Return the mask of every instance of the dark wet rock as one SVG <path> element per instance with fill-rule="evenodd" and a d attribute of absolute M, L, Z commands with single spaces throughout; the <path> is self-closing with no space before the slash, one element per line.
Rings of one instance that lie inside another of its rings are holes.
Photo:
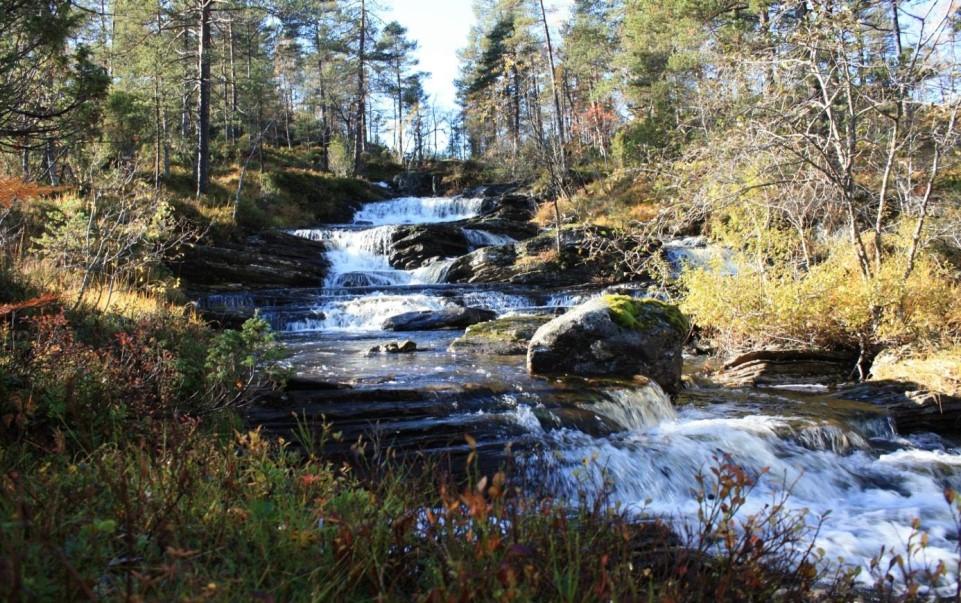
<path fill-rule="evenodd" d="M 502 318 L 468 327 L 464 335 L 453 342 L 450 347 L 451 351 L 458 352 L 468 352 L 495 355 L 526 355 L 529 343 L 536 330 L 551 320 L 551 316 L 535 315 L 521 315 Z"/>
<path fill-rule="evenodd" d="M 455 260 L 448 270 L 446 277 L 447 282 L 456 283 L 485 283 L 508 282 L 511 275 L 513 266 L 517 258 L 516 248 L 514 244 L 498 246 L 487 247 L 474 251 Z"/>
<path fill-rule="evenodd" d="M 207 321 L 213 325 L 225 329 L 240 330 L 246 321 L 256 316 L 256 308 L 252 306 L 238 306 L 215 305 L 198 308 L 198 313 Z"/>
<path fill-rule="evenodd" d="M 496 313 L 485 309 L 469 307 L 454 306 L 446 309 L 403 313 L 389 318 L 384 324 L 384 329 L 390 331 L 424 331 L 450 329 L 463 329 L 475 324 L 489 321 L 496 318 Z"/>
<path fill-rule="evenodd" d="M 394 188 L 404 195 L 411 196 L 433 196 L 437 194 L 438 178 L 436 174 L 430 172 L 414 171 L 410 171 L 395 175 L 393 181 Z"/>
<path fill-rule="evenodd" d="M 904 434 L 928 432 L 951 436 L 961 435 L 961 397 L 947 395 L 928 391 L 917 383 L 900 381 L 871 381 L 840 390 L 835 396 L 841 399 L 865 402 L 882 407 L 893 420 L 898 433 Z"/>
<path fill-rule="evenodd" d="M 681 387 L 682 347 L 688 332 L 687 320 L 675 307 L 652 300 L 637 300 L 623 296 L 607 296 L 585 303 L 540 327 L 531 341 L 527 356 L 528 369 L 531 374 L 546 375 L 570 375 L 590 377 L 631 377 L 640 375 L 656 381 L 667 393 L 676 394 Z"/>
<path fill-rule="evenodd" d="M 469 252 L 470 244 L 461 227 L 449 224 L 432 224 L 428 225 L 408 226 L 399 227 L 392 235 L 391 248 L 389 259 L 391 266 L 406 270 L 415 269 L 430 263 L 435 260 L 460 256 Z"/>
<path fill-rule="evenodd" d="M 452 222 L 400 226 L 391 235 L 390 265 L 395 268 L 409 270 L 418 268 L 440 259 L 448 259 L 464 256 L 471 251 L 472 245 L 465 230 L 479 231 L 497 236 L 505 236 L 515 240 L 527 240 L 538 234 L 539 228 L 530 221 L 536 211 L 536 203 L 528 195 L 511 194 L 486 199 L 480 215 L 474 218 Z"/>
<path fill-rule="evenodd" d="M 858 357 L 857 353 L 808 350 L 759 350 L 744 354 L 725 364 L 717 379 L 721 384 L 736 387 L 798 385 L 831 385 L 850 381 L 857 377 L 857 367 Z"/>
<path fill-rule="evenodd" d="M 602 244 L 595 254 L 589 240 L 596 242 L 612 236 L 602 229 L 590 228 L 564 228 L 561 234 L 561 255 L 556 252 L 556 234 L 552 231 L 544 232 L 533 238 L 514 244 L 480 249 L 455 260 L 447 272 L 446 281 L 454 283 L 504 283 L 555 288 L 575 286 L 586 283 L 623 280 L 624 275 L 617 269 L 618 259 L 615 252 L 605 250 Z"/>
<path fill-rule="evenodd" d="M 309 287 L 322 285 L 329 269 L 329 263 L 325 255 L 326 247 L 323 242 L 313 241 L 284 233 L 269 231 L 248 238 L 243 244 L 225 243 L 214 245 L 189 245 L 184 248 L 180 258 L 170 263 L 173 272 L 183 280 L 189 289 L 208 290 L 234 290 L 291 287 Z"/>
<path fill-rule="evenodd" d="M 408 340 L 397 342 L 392 342 L 372 347 L 368 353 L 372 355 L 384 353 L 389 354 L 409 354 L 418 351 L 418 348 L 416 342 Z"/>

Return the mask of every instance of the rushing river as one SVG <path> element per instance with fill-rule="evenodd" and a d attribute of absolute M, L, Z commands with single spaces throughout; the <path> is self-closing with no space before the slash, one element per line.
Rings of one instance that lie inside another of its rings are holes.
<path fill-rule="evenodd" d="M 613 500 L 629 507 L 690 519 L 696 517 L 697 504 L 692 495 L 694 476 L 724 454 L 752 473 L 768 472 L 748 498 L 746 512 L 759 510 L 790 484 L 789 507 L 809 510 L 812 522 L 826 514 L 816 545 L 826 550 L 826 558 L 865 566 L 883 545 L 903 550 L 918 517 L 930 538 L 924 561 L 957 567 L 957 528 L 943 493 L 946 487 L 961 488 L 961 448 L 933 434 L 900 436 L 873 405 L 835 400 L 825 393 L 784 389 L 733 390 L 691 387 L 672 404 L 656 387 L 594 386 L 529 378 L 523 356 L 500 357 L 450 352 L 447 348 L 462 332 L 387 333 L 382 330 L 385 319 L 404 312 L 441 309 L 455 304 L 486 308 L 503 315 L 540 313 L 553 314 L 601 292 L 588 289 L 548 291 L 511 286 L 467 286 L 442 283 L 449 261 L 441 260 L 416 270 L 395 270 L 388 262 L 391 233 L 400 225 L 456 221 L 475 216 L 481 209 L 481 199 L 405 198 L 365 205 L 352 223 L 296 232 L 299 236 L 328 242 L 332 267 L 324 289 L 230 295 L 212 301 L 220 304 L 257 305 L 293 350 L 292 364 L 302 376 L 352 385 L 352 396 L 321 410 L 349 438 L 372 431 L 401 451 L 462 452 L 465 432 L 475 434 L 483 450 L 496 454 L 508 443 L 549 451 L 550 462 L 539 465 L 559 494 L 574 493 L 585 481 L 605 476 L 611 481 Z M 421 350 L 416 354 L 368 355 L 371 346 L 400 339 L 413 339 Z M 509 244 L 511 239 L 477 230 L 465 233 L 474 247 Z"/>

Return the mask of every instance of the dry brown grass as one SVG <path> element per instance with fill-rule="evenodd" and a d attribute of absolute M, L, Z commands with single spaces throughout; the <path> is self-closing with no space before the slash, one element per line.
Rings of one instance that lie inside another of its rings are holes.
<path fill-rule="evenodd" d="M 913 382 L 923 386 L 933 392 L 954 396 L 961 396 L 961 345 L 928 353 L 909 354 L 898 358 L 880 360 L 872 369 L 872 377 L 879 380 L 889 380 Z"/>

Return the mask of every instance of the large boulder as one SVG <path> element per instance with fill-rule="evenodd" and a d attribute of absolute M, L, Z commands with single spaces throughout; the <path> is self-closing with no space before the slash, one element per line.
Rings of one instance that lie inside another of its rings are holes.
<path fill-rule="evenodd" d="M 547 323 L 536 332 L 528 348 L 527 361 L 529 373 L 537 375 L 570 375 L 590 377 L 632 377 L 640 375 L 655 381 L 669 394 L 676 394 L 681 387 L 682 347 L 689 330 L 688 319 L 675 307 L 653 299 L 637 299 L 622 295 L 609 295 L 588 302 Z"/>
<path fill-rule="evenodd" d="M 463 329 L 475 324 L 489 321 L 496 318 L 496 313 L 485 309 L 459 306 L 453 306 L 440 310 L 432 310 L 409 312 L 393 316 L 387 319 L 383 326 L 384 330 L 405 332 L 453 329 Z"/>
<path fill-rule="evenodd" d="M 526 355 L 530 340 L 539 328 L 550 321 L 552 317 L 543 315 L 516 315 L 478 324 L 468 327 L 464 335 L 453 342 L 449 349 L 454 352 L 467 352 L 494 355 Z"/>

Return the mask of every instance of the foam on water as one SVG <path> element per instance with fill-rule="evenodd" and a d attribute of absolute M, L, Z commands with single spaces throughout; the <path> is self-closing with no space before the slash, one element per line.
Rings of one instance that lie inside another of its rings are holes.
<path fill-rule="evenodd" d="M 526 296 L 510 294 L 498 291 L 474 291 L 466 293 L 462 296 L 463 301 L 466 306 L 487 308 L 499 314 L 505 314 L 523 309 L 530 308 L 533 304 L 532 300 Z"/>

